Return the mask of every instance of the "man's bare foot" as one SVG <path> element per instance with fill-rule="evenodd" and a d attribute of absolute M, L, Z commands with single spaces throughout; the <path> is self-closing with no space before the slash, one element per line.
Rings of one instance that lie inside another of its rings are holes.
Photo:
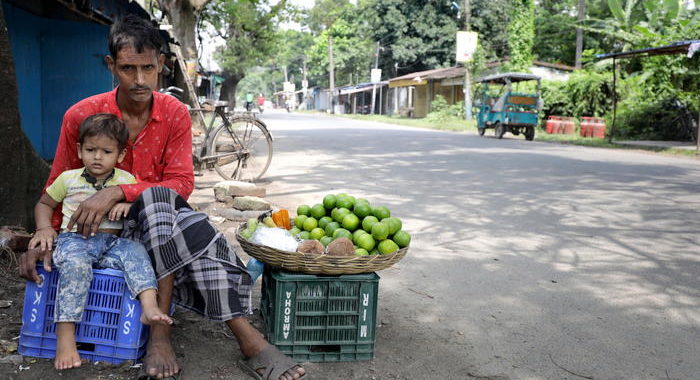
<path fill-rule="evenodd" d="M 56 332 L 57 338 L 56 355 L 54 365 L 57 370 L 60 370 L 80 367 L 82 363 L 79 354 L 77 350 L 74 332 L 74 324 L 70 323 L 60 322 L 57 324 L 57 328 Z"/>
<path fill-rule="evenodd" d="M 146 372 L 149 376 L 161 379 L 173 376 L 180 371 L 171 343 L 168 338 L 162 338 L 154 337 L 152 334 L 148 344 L 146 356 L 143 361 L 143 365 L 146 370 Z"/>
<path fill-rule="evenodd" d="M 141 323 L 145 325 L 161 324 L 166 325 L 170 325 L 174 322 L 168 315 L 164 313 L 156 306 L 152 307 L 143 307 L 142 312 L 140 318 Z"/>

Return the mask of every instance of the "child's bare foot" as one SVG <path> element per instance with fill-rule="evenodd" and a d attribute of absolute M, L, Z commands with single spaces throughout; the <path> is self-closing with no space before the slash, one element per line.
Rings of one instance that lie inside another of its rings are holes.
<path fill-rule="evenodd" d="M 168 315 L 164 313 L 157 307 L 149 307 L 147 308 L 142 308 L 142 311 L 140 319 L 141 322 L 146 325 L 159 324 L 169 325 L 173 323 L 173 321 Z"/>
<path fill-rule="evenodd" d="M 71 323 L 57 323 L 57 338 L 56 355 L 54 363 L 56 369 L 60 370 L 80 367 L 82 363 L 77 349 L 74 334 L 74 325 Z"/>

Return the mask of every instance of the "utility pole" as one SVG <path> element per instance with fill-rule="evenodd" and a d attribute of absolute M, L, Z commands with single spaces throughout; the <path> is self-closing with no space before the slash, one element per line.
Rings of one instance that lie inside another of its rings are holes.
<path fill-rule="evenodd" d="M 464 94 L 465 112 L 465 120 L 470 121 L 473 119 L 472 113 L 471 84 L 470 73 L 470 62 L 464 62 L 465 74 L 463 89 Z M 467 32 L 470 31 L 470 0 L 464 0 L 465 28 Z"/>
<path fill-rule="evenodd" d="M 581 69 L 582 65 L 581 58 L 582 58 L 583 42 L 583 31 L 579 25 L 585 20 L 585 0 L 578 0 L 578 19 L 579 27 L 576 28 L 576 42 L 575 65 L 575 69 Z"/>
<path fill-rule="evenodd" d="M 331 112 L 333 115 L 334 111 L 334 94 L 335 88 L 334 90 L 335 85 L 334 80 L 334 70 L 333 47 L 333 39 L 329 32 L 329 72 L 330 78 L 329 76 L 330 88 L 330 102 Z"/>
<path fill-rule="evenodd" d="M 375 114 L 375 109 L 376 89 L 376 83 L 374 83 L 373 86 L 372 96 L 371 107 L 371 114 Z M 377 44 L 375 56 L 375 61 L 374 68 L 377 69 L 378 67 L 378 63 L 380 47 L 380 43 L 381 42 L 377 41 Z"/>

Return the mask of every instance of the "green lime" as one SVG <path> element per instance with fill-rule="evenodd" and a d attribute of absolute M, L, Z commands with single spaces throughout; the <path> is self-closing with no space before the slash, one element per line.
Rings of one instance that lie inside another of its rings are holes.
<path fill-rule="evenodd" d="M 362 203 L 369 205 L 369 201 L 367 199 L 363 198 L 357 198 L 357 201 L 356 199 L 355 204 Z"/>
<path fill-rule="evenodd" d="M 374 249 L 370 251 L 370 255 L 379 255 L 380 253 L 377 248 L 374 248 Z"/>
<path fill-rule="evenodd" d="M 393 235 L 394 234 L 402 228 L 402 223 L 400 219 L 395 217 L 390 217 L 388 218 L 382 219 L 381 222 L 386 223 L 388 224 L 389 228 L 389 235 Z"/>
<path fill-rule="evenodd" d="M 324 229 L 317 227 L 310 231 L 310 238 L 315 240 L 319 240 L 326 235 Z"/>
<path fill-rule="evenodd" d="M 357 241 L 355 241 L 355 245 L 359 246 L 358 247 L 366 249 L 367 251 L 371 251 L 375 246 L 376 243 L 374 239 L 370 234 L 366 233 L 357 237 Z"/>
<path fill-rule="evenodd" d="M 337 207 L 341 208 L 352 209 L 354 205 L 354 198 L 352 198 L 348 196 L 349 197 L 346 197 L 338 198 L 336 203 Z"/>
<path fill-rule="evenodd" d="M 247 222 L 247 228 L 252 229 L 250 230 L 254 231 L 256 230 L 258 225 L 258 221 L 257 218 L 249 218 Z"/>
<path fill-rule="evenodd" d="M 354 231 L 358 228 L 360 224 L 360 220 L 355 214 L 349 213 L 342 219 L 341 225 L 346 229 L 350 231 Z"/>
<path fill-rule="evenodd" d="M 298 234 L 298 237 L 303 240 L 309 240 L 310 238 L 310 233 L 307 231 L 303 231 Z"/>
<path fill-rule="evenodd" d="M 364 234 L 368 234 L 367 232 L 362 229 L 357 229 L 357 230 L 353 232 L 353 239 L 352 237 L 353 242 L 357 245 L 357 240 L 358 236 Z"/>
<path fill-rule="evenodd" d="M 324 216 L 325 216 L 326 210 L 322 204 L 316 204 L 311 208 L 310 212 L 311 216 L 317 219 L 319 219 Z"/>
<path fill-rule="evenodd" d="M 327 194 L 323 199 L 323 204 L 324 208 L 329 210 L 333 209 L 336 205 L 336 196 L 332 194 Z"/>
<path fill-rule="evenodd" d="M 379 222 L 379 220 L 375 217 L 370 215 L 370 216 L 365 217 L 362 222 L 362 227 L 366 232 L 371 233 L 371 229 L 374 224 Z"/>
<path fill-rule="evenodd" d="M 302 231 L 301 230 L 301 229 L 295 226 L 292 229 L 291 227 L 290 233 L 293 235 L 291 236 L 295 236 Z"/>
<path fill-rule="evenodd" d="M 333 221 L 334 220 L 330 217 L 328 216 L 324 216 L 318 220 L 318 226 L 321 228 L 325 228 L 325 226 L 329 223 Z"/>
<path fill-rule="evenodd" d="M 324 247 L 328 245 L 333 239 L 329 236 L 323 236 L 320 240 Z"/>
<path fill-rule="evenodd" d="M 294 225 L 301 230 L 302 228 L 303 230 L 303 225 L 304 221 L 309 217 L 305 215 L 299 215 L 295 218 L 294 219 Z"/>
<path fill-rule="evenodd" d="M 369 254 L 370 253 L 366 250 L 362 248 L 358 248 L 356 249 L 355 250 L 355 254 L 359 256 L 368 256 Z"/>
<path fill-rule="evenodd" d="M 363 218 L 371 214 L 371 208 L 368 204 L 362 203 L 356 203 L 353 209 L 353 213 L 359 217 L 359 218 Z"/>
<path fill-rule="evenodd" d="M 315 218 L 311 217 L 308 217 L 303 223 L 303 229 L 306 231 L 310 231 L 317 227 L 318 226 L 318 222 Z"/>
<path fill-rule="evenodd" d="M 340 228 L 340 224 L 337 222 L 329 222 L 324 229 L 326 236 L 332 237 L 335 230 L 339 228 Z"/>
<path fill-rule="evenodd" d="M 336 215 L 334 218 L 335 221 L 339 223 L 342 223 L 343 218 L 347 215 L 351 213 L 348 208 L 339 208 L 337 212 L 336 211 Z"/>
<path fill-rule="evenodd" d="M 310 214 L 310 210 L 311 210 L 310 206 L 306 205 L 299 205 L 297 209 L 297 215 L 304 215 L 309 216 Z"/>
<path fill-rule="evenodd" d="M 400 230 L 395 233 L 392 239 L 398 246 L 402 248 L 408 246 L 410 243 L 411 237 L 409 233 Z"/>
<path fill-rule="evenodd" d="M 339 198 L 347 197 L 350 196 L 346 193 L 339 193 L 337 194 L 336 195 L 336 199 Z"/>
<path fill-rule="evenodd" d="M 346 229 L 342 228 L 339 228 L 334 231 L 332 236 L 333 240 L 343 237 L 350 239 L 352 239 L 352 233 Z"/>
<path fill-rule="evenodd" d="M 381 241 L 378 246 L 378 249 L 381 254 L 389 254 L 395 252 L 399 249 L 399 246 L 393 241 L 389 239 L 388 239 Z"/>
<path fill-rule="evenodd" d="M 382 222 L 379 222 L 372 225 L 371 229 L 371 233 L 373 238 L 378 241 L 382 241 L 386 239 L 387 239 L 389 230 L 388 225 Z"/>
<path fill-rule="evenodd" d="M 372 207 L 372 214 L 380 220 L 390 217 L 390 211 L 387 207 L 383 206 Z"/>
<path fill-rule="evenodd" d="M 253 233 L 252 231 L 248 229 L 245 229 L 240 232 L 240 234 L 241 236 L 248 240 L 252 237 Z"/>

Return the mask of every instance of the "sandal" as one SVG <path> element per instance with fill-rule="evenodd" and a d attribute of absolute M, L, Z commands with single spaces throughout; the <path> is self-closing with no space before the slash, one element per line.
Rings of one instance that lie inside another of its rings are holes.
<path fill-rule="evenodd" d="M 268 344 L 268 346 L 261 350 L 257 355 L 239 362 L 241 367 L 252 376 L 258 380 L 278 380 L 283 374 L 289 370 L 299 366 L 296 362 L 278 350 L 275 346 Z M 257 373 L 260 368 L 264 370 L 263 374 Z M 304 378 L 306 373 L 299 378 Z"/>

